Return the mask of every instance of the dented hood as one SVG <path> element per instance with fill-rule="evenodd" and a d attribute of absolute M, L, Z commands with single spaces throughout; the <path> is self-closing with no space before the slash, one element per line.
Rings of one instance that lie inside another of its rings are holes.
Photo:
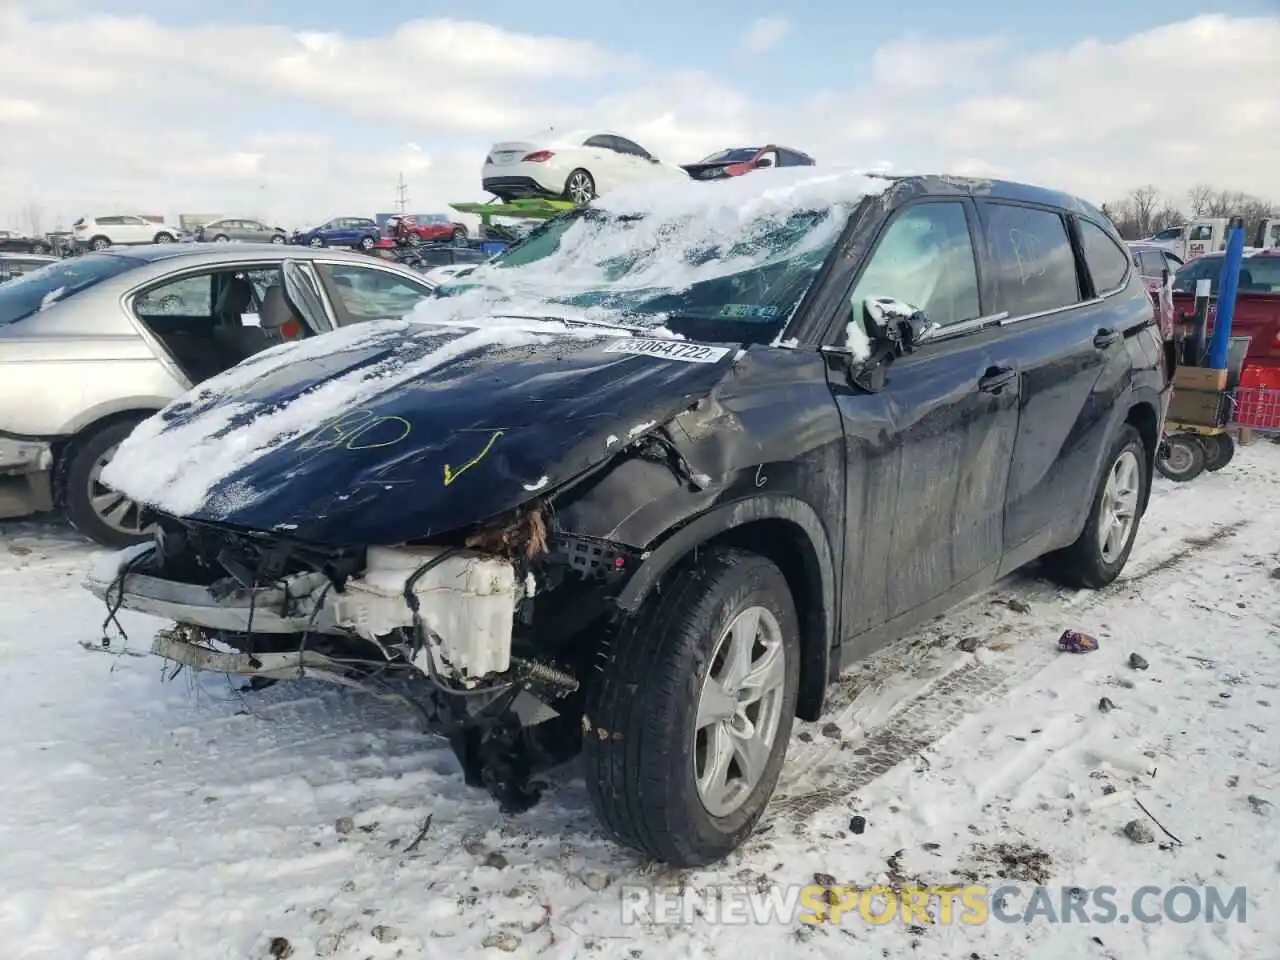
<path fill-rule="evenodd" d="M 450 326 L 393 320 L 364 325 L 263 353 L 193 391 L 141 425 L 119 450 L 102 475 L 104 484 L 170 515 L 252 529 L 284 531 L 312 542 L 340 545 L 387 544 L 444 533 L 513 509 L 606 459 L 708 393 L 734 360 L 733 345 L 622 336 L 620 331 L 540 321 L 511 322 L 495 318 L 486 323 Z"/>

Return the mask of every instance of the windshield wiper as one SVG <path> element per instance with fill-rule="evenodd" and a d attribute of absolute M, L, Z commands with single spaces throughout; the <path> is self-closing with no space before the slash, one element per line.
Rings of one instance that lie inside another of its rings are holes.
<path fill-rule="evenodd" d="M 526 315 L 502 313 L 493 315 L 513 319 L 544 320 L 594 328 L 615 329 L 625 330 L 632 333 L 640 332 L 642 328 L 623 323 L 591 320 L 550 315 Z"/>

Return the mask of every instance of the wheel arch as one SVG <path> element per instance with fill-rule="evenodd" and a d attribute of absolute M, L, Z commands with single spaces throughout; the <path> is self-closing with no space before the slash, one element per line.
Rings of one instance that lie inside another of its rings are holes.
<path fill-rule="evenodd" d="M 787 580 L 800 622 L 802 655 L 796 715 L 810 722 L 820 717 L 833 662 L 836 583 L 834 557 L 830 541 L 816 511 L 805 502 L 787 495 L 766 495 L 720 505 L 690 521 L 650 551 L 617 597 L 618 607 L 633 615 L 682 560 L 708 546 L 735 546 L 762 555 L 776 564 Z"/>

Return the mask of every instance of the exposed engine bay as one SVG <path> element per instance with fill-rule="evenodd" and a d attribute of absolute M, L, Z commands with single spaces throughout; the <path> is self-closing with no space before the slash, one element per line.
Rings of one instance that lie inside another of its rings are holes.
<path fill-rule="evenodd" d="M 539 798 L 530 776 L 573 757 L 581 741 L 580 678 L 595 645 L 590 634 L 609 629 L 618 609 L 611 599 L 640 558 L 618 544 L 549 532 L 546 508 L 537 501 L 496 523 L 455 534 L 454 541 L 351 549 L 321 547 L 291 539 L 286 533 L 251 533 L 193 521 L 160 517 L 155 541 L 107 556 L 91 571 L 86 585 L 108 603 L 108 627 L 121 606 L 178 620 L 156 636 L 151 652 L 182 666 L 248 677 L 254 687 L 285 679 L 315 678 L 380 693 L 396 675 L 432 731 L 448 737 L 471 786 L 487 788 L 507 811 L 525 810 Z"/>

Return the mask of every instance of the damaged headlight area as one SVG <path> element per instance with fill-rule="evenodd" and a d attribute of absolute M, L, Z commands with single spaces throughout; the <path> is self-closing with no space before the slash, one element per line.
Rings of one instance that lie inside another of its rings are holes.
<path fill-rule="evenodd" d="M 573 756 L 579 745 L 579 679 L 585 667 L 581 635 L 606 626 L 616 613 L 611 586 L 626 577 L 637 558 L 617 545 L 549 534 L 545 505 L 531 504 L 497 522 L 459 532 L 440 542 L 335 549 L 297 541 L 284 532 L 250 532 L 162 516 L 154 542 L 105 556 L 90 572 L 85 585 L 108 605 L 104 636 L 122 608 L 175 621 L 156 635 L 152 652 L 182 667 L 245 676 L 257 687 L 283 679 L 312 678 L 382 693 L 392 689 L 410 698 L 426 717 L 431 730 L 449 737 L 471 784 L 488 788 L 507 809 L 520 810 L 538 799 L 528 777 Z"/>

